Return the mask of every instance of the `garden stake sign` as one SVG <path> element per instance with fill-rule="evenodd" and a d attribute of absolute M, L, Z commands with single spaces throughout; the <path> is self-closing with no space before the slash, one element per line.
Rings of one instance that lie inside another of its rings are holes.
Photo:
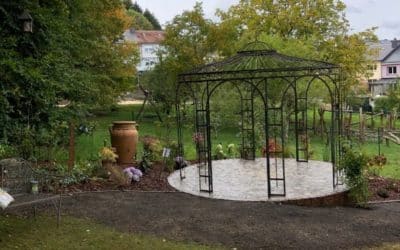
<path fill-rule="evenodd" d="M 171 149 L 169 148 L 163 148 L 162 156 L 163 158 L 163 166 L 160 170 L 159 174 L 159 178 L 161 181 L 161 176 L 163 171 L 165 168 L 167 163 L 167 159 L 170 157 Z"/>

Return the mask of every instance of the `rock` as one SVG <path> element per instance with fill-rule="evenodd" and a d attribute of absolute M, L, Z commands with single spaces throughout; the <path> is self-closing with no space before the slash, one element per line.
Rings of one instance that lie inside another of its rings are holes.
<path fill-rule="evenodd" d="M 389 197 L 389 193 L 387 189 L 383 188 L 380 188 L 377 192 L 378 196 L 379 196 L 383 198 L 387 198 Z"/>

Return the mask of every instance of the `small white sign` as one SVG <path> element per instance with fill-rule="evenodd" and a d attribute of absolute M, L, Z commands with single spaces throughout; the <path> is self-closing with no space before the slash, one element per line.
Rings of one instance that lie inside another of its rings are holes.
<path fill-rule="evenodd" d="M 171 149 L 167 148 L 163 148 L 163 152 L 162 155 L 165 159 L 166 158 L 170 156 Z"/>
<path fill-rule="evenodd" d="M 0 188 L 0 206 L 3 210 L 4 209 L 13 201 L 14 201 L 13 197 L 6 192 Z"/>

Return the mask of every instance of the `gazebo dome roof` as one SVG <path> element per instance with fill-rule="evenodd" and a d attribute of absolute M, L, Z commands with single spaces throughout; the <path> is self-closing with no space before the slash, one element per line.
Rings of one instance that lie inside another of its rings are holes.
<path fill-rule="evenodd" d="M 267 44 L 257 41 L 248 44 L 241 50 L 237 52 L 234 56 L 227 58 L 221 61 L 208 64 L 197 68 L 189 72 L 180 75 L 180 81 L 200 81 L 214 79 L 223 79 L 233 77 L 238 77 L 242 74 L 249 76 L 249 74 L 254 77 L 267 77 L 273 74 L 279 76 L 283 73 L 297 75 L 297 72 L 312 72 L 319 75 L 318 71 L 326 72 L 339 67 L 334 64 L 326 62 L 290 56 L 282 54 L 272 49 Z"/>

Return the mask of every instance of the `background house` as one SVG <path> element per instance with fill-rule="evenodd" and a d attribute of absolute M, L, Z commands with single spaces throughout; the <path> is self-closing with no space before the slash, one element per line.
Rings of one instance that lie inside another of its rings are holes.
<path fill-rule="evenodd" d="M 372 97 L 380 96 L 385 95 L 390 88 L 395 85 L 400 77 L 400 40 L 395 39 L 391 41 L 386 39 L 380 41 L 376 43 L 371 44 L 370 47 L 377 50 L 376 58 L 375 56 L 374 60 L 374 64 L 371 65 L 372 75 L 368 80 L 369 89 L 371 93 Z"/>
<path fill-rule="evenodd" d="M 165 36 L 164 31 L 156 30 L 136 30 L 130 29 L 124 32 L 124 39 L 129 41 L 136 42 L 139 47 L 140 57 L 140 61 L 136 68 L 140 72 L 149 70 L 153 68 L 155 64 L 157 64 L 159 60 L 157 53 L 161 47 L 160 43 L 164 40 Z"/>

